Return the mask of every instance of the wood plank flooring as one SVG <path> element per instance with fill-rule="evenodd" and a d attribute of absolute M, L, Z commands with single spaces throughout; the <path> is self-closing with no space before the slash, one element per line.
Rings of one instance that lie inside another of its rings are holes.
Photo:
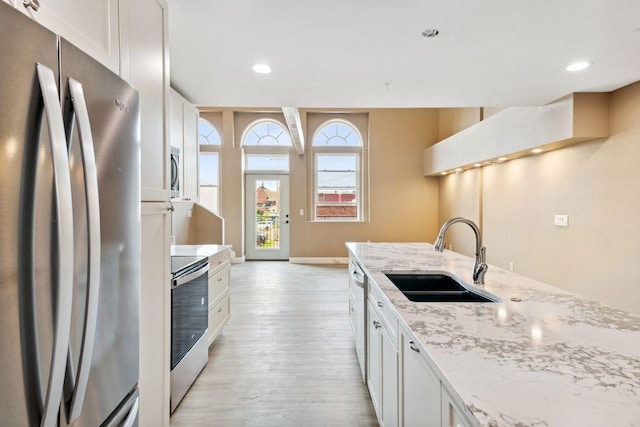
<path fill-rule="evenodd" d="M 346 266 L 297 265 L 286 262 L 248 262 L 231 266 L 231 319 L 209 350 L 209 362 L 171 418 L 171 426 L 261 426 L 378 426 L 372 404 L 361 376 L 348 317 L 348 279 Z"/>

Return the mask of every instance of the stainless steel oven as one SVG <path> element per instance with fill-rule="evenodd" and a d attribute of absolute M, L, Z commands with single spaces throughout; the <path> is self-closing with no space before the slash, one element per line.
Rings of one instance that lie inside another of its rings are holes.
<path fill-rule="evenodd" d="M 206 364 L 208 359 L 207 337 L 208 315 L 208 277 L 209 265 L 207 257 L 180 256 L 173 256 L 171 260 L 172 267 L 171 300 L 171 387 L 170 401 L 171 412 L 172 414 L 197 377 Z"/>

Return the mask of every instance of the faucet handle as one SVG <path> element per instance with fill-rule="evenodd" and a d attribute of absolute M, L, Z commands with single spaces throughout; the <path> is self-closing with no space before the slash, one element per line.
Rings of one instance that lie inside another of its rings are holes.
<path fill-rule="evenodd" d="M 486 263 L 486 247 L 484 246 L 483 245 L 480 249 L 479 257 L 479 261 L 482 263 Z"/>

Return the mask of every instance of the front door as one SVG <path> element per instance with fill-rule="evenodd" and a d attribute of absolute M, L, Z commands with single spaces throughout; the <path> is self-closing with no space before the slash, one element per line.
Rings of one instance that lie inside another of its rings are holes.
<path fill-rule="evenodd" d="M 246 243 L 246 256 L 248 260 L 289 260 L 289 175 L 260 175 L 246 174 L 245 179 L 246 209 L 246 225 L 245 229 Z"/>

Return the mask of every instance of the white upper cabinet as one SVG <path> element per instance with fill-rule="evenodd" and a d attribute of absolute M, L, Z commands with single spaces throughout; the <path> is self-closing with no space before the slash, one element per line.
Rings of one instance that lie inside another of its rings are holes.
<path fill-rule="evenodd" d="M 120 37 L 119 14 L 119 0 L 27 0 L 33 7 L 24 5 L 22 0 L 11 0 L 7 2 L 31 17 L 42 25 L 61 36 L 118 74 L 120 73 Z M 39 7 L 39 11 L 34 10 Z"/>
<path fill-rule="evenodd" d="M 168 127 L 167 108 L 169 91 L 168 42 L 168 12 L 167 3 L 163 0 L 130 0 L 121 9 L 122 26 L 126 26 L 126 43 L 123 43 L 122 56 L 122 76 L 140 91 L 141 113 L 141 194 L 143 201 L 169 201 L 170 195 L 169 186 L 170 178 L 168 142 Z"/>
<path fill-rule="evenodd" d="M 199 201 L 199 187 L 198 136 L 198 128 L 199 112 L 197 108 L 190 104 L 184 103 L 184 145 L 183 154 L 184 164 L 183 171 L 184 195 L 185 199 L 192 201 Z"/>
<path fill-rule="evenodd" d="M 184 200 L 194 201 L 198 201 L 199 182 L 198 169 L 198 125 L 199 113 L 197 108 L 191 104 L 181 95 L 173 89 L 171 89 L 170 102 L 170 146 L 180 149 L 180 161 L 178 173 L 180 178 L 180 198 Z"/>

